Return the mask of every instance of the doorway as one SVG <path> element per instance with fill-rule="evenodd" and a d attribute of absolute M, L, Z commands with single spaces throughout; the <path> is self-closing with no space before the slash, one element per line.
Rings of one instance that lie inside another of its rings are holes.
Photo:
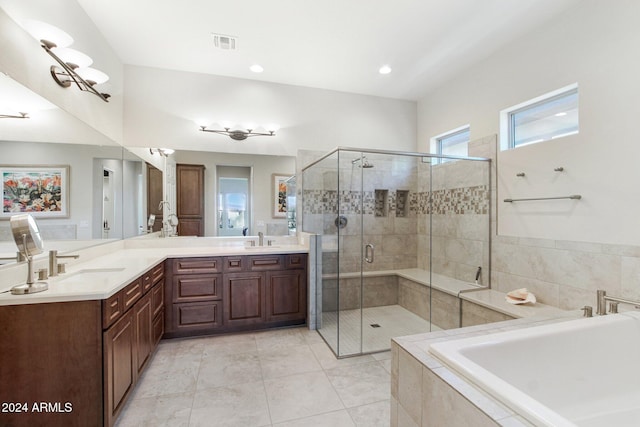
<path fill-rule="evenodd" d="M 251 184 L 252 168 L 240 166 L 216 166 L 217 186 L 217 234 L 220 236 L 236 236 L 249 235 L 251 231 Z"/>

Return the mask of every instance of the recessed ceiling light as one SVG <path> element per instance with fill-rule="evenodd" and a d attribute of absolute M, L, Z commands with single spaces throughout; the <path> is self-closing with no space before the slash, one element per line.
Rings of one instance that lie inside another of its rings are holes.
<path fill-rule="evenodd" d="M 261 66 L 257 64 L 255 64 L 250 67 L 250 70 L 255 73 L 262 73 L 264 70 L 265 69 Z"/>
<path fill-rule="evenodd" d="M 567 115 L 567 112 L 559 112 L 554 115 L 557 117 L 561 117 Z"/>
<path fill-rule="evenodd" d="M 384 65 L 379 69 L 379 73 L 385 75 L 385 74 L 389 74 L 392 70 L 390 66 L 388 65 Z"/>

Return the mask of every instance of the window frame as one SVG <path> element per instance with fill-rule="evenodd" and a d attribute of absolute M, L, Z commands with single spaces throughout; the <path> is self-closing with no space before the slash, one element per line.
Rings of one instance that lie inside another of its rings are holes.
<path fill-rule="evenodd" d="M 515 115 L 522 112 L 554 101 L 574 94 L 577 95 L 579 100 L 579 95 L 578 84 L 575 83 L 547 93 L 537 97 L 505 109 L 500 112 L 500 147 L 501 151 L 510 150 L 548 140 L 544 139 L 517 145 L 515 139 L 516 126 L 514 125 Z M 569 135 L 559 134 L 551 138 L 554 139 Z M 575 133 L 571 133 L 571 135 L 579 133 L 579 120 L 578 123 L 578 129 Z M 579 113 L 579 102 L 578 103 L 578 115 Z"/>
<path fill-rule="evenodd" d="M 443 148 L 442 144 L 443 140 L 459 135 L 463 133 L 469 133 L 469 137 L 467 141 L 467 157 L 468 155 L 468 144 L 471 140 L 470 129 L 470 125 L 466 124 L 435 136 L 431 138 L 431 143 L 432 151 L 439 156 L 445 156 L 447 155 L 458 156 L 454 154 L 449 154 L 443 153 Z M 453 159 L 446 159 L 438 157 L 434 159 L 436 164 L 440 164 L 445 163 Z"/>

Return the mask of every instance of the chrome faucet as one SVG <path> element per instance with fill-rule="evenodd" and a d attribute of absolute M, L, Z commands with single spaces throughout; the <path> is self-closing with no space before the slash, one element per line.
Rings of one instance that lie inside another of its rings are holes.
<path fill-rule="evenodd" d="M 58 259 L 65 258 L 72 258 L 76 259 L 79 258 L 79 255 L 58 255 L 58 250 L 49 250 L 49 276 L 52 277 L 57 276 L 59 271 L 58 268 L 59 268 L 58 263 Z"/>
<path fill-rule="evenodd" d="M 610 296 L 607 295 L 605 290 L 597 290 L 597 315 L 607 315 L 607 301 L 611 302 L 610 303 L 610 313 L 618 313 L 618 304 L 621 303 L 626 304 L 633 305 L 635 309 L 640 309 L 640 301 L 629 300 L 625 298 Z"/>
<path fill-rule="evenodd" d="M 263 246 L 264 244 L 264 233 L 262 232 L 258 232 L 259 244 L 259 246 Z"/>

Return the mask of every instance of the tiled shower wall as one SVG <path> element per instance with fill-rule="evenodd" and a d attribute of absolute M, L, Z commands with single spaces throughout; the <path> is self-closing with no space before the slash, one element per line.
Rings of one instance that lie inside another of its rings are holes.
<path fill-rule="evenodd" d="M 496 190 L 497 176 L 497 137 L 494 135 L 470 142 L 469 155 L 492 158 L 492 198 L 491 223 L 492 235 L 491 282 L 493 289 L 505 292 L 518 288 L 525 287 L 535 294 L 539 302 L 566 309 L 576 309 L 586 305 L 595 306 L 597 289 L 604 289 L 610 294 L 640 300 L 640 247 L 636 246 L 515 237 L 496 235 L 498 218 L 496 214 L 499 194 Z"/>
<path fill-rule="evenodd" d="M 333 237 L 337 246 L 337 229 L 335 223 L 338 213 L 346 219 L 347 224 L 340 232 L 340 273 L 360 272 L 363 247 L 369 243 L 375 246 L 375 259 L 373 263 L 363 263 L 365 271 L 393 270 L 416 267 L 469 281 L 473 281 L 478 265 L 488 272 L 489 246 L 489 162 L 456 161 L 432 166 L 427 158 L 366 153 L 368 162 L 374 167 L 361 169 L 351 161 L 360 156 L 356 153 L 340 152 L 339 170 L 337 156 L 325 160 L 304 174 L 303 214 L 306 231 L 322 232 L 325 243 L 323 274 L 337 273 L 337 252 L 326 251 L 327 241 Z"/>
<path fill-rule="evenodd" d="M 426 169 L 419 171 L 419 191 L 428 191 L 431 184 L 432 203 L 419 211 L 418 220 L 418 268 L 469 282 L 474 281 L 478 267 L 482 267 L 482 274 L 478 283 L 487 283 L 490 251 L 489 239 L 490 235 L 490 201 L 489 184 L 490 164 L 484 161 L 454 161 L 435 165 L 430 170 Z"/>

